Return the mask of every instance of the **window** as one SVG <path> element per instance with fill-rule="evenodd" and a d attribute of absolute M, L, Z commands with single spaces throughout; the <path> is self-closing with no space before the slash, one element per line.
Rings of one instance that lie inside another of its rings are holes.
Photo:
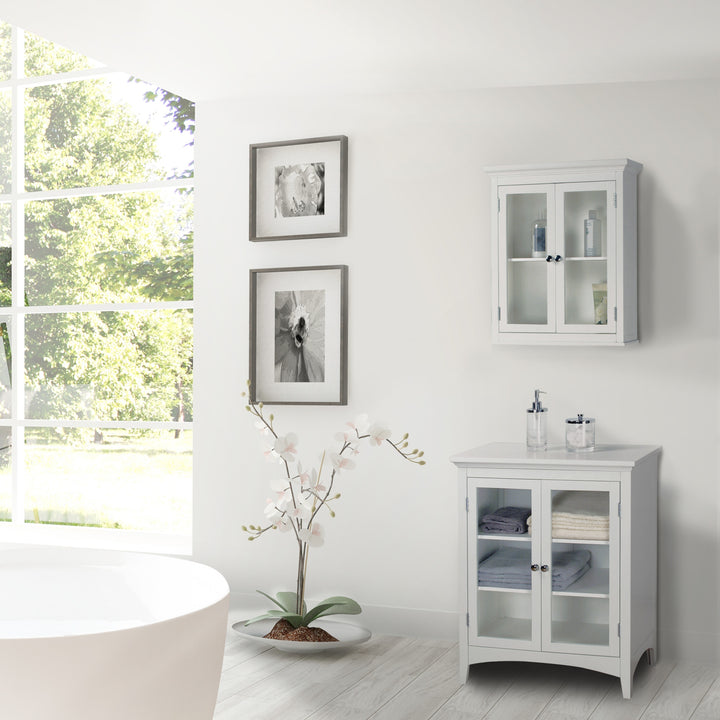
<path fill-rule="evenodd" d="M 5 539 L 190 551 L 192 487 L 193 267 L 193 102 L 113 70 L 37 36 L 0 22 L 0 531 Z"/>

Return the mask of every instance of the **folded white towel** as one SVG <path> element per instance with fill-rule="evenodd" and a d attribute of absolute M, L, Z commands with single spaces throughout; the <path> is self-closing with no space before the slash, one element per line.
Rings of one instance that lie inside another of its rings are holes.
<path fill-rule="evenodd" d="M 603 492 L 569 491 L 561 491 L 553 495 L 552 529 L 551 536 L 557 538 L 599 540 L 609 540 L 609 519 L 608 494 Z M 532 515 L 527 520 L 529 534 L 532 534 Z"/>
<path fill-rule="evenodd" d="M 609 514 L 609 496 L 607 492 L 561 491 L 554 494 L 552 504 L 553 514 L 569 514 L 575 517 L 581 517 L 589 521 L 600 518 L 607 518 Z"/>

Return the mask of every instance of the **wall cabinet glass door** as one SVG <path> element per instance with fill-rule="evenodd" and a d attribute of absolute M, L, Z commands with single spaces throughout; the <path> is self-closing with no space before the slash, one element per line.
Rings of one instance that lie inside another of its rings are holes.
<path fill-rule="evenodd" d="M 616 283 L 614 181 L 502 187 L 499 192 L 500 263 L 498 320 L 502 331 L 548 333 L 615 333 Z"/>
<path fill-rule="evenodd" d="M 618 516 L 619 488 L 617 482 L 581 482 L 546 479 L 506 480 L 468 479 L 468 502 L 469 526 L 478 530 L 468 537 L 469 588 L 468 619 L 470 645 L 609 656 L 618 654 L 619 605 L 619 529 Z"/>
<path fill-rule="evenodd" d="M 623 344 L 637 340 L 637 176 L 643 166 L 625 159 L 584 164 L 576 163 L 486 169 L 491 176 L 491 198 L 498 211 L 492 215 L 491 233 L 493 265 L 493 338 L 495 342 L 531 344 Z"/>

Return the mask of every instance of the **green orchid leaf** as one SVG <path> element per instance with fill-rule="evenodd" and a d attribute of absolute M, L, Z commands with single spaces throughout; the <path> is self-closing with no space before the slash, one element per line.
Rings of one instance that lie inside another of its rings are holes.
<path fill-rule="evenodd" d="M 297 609 L 297 594 L 294 592 L 277 592 L 276 597 L 278 602 L 283 608 L 289 612 L 295 613 Z M 302 611 L 303 613 L 307 610 L 305 602 L 303 605 Z"/>
<path fill-rule="evenodd" d="M 309 625 L 311 622 L 324 614 L 330 614 L 326 612 L 330 608 L 334 607 L 334 603 L 322 603 L 319 604 L 303 615 L 303 625 Z"/>
<path fill-rule="evenodd" d="M 291 611 L 283 605 L 283 604 L 271 596 L 267 593 L 261 590 L 255 590 L 260 594 L 268 599 L 284 611 Z M 294 606 L 290 609 L 294 611 Z"/>
<path fill-rule="evenodd" d="M 335 614 L 358 614 L 362 612 L 360 605 L 355 601 L 348 597 L 342 596 L 334 596 L 324 600 L 304 615 L 304 622 L 308 625 L 311 621 L 320 617 Z"/>

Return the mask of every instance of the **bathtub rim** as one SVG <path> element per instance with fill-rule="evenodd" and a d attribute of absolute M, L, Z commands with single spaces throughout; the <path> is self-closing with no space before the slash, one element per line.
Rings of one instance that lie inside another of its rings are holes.
<path fill-rule="evenodd" d="M 55 554 L 67 557 L 72 556 L 120 556 L 127 560 L 139 560 L 146 563 L 168 564 L 175 567 L 189 567 L 211 579 L 216 586 L 207 599 L 181 612 L 172 612 L 162 616 L 144 619 L 117 627 L 100 628 L 75 632 L 60 631 L 34 635 L 24 635 L 20 633 L 12 635 L 0 631 L 0 643 L 11 641 L 22 642 L 37 640 L 68 639 L 132 631 L 173 621 L 205 612 L 214 612 L 223 603 L 229 606 L 230 590 L 226 579 L 220 572 L 208 565 L 194 560 L 158 554 L 119 550 L 55 547 L 18 546 L 8 548 L 0 547 L 0 578 L 4 567 L 3 561 L 9 555 L 30 555 Z M 87 564 L 79 563 L 75 567 L 87 567 Z"/>

